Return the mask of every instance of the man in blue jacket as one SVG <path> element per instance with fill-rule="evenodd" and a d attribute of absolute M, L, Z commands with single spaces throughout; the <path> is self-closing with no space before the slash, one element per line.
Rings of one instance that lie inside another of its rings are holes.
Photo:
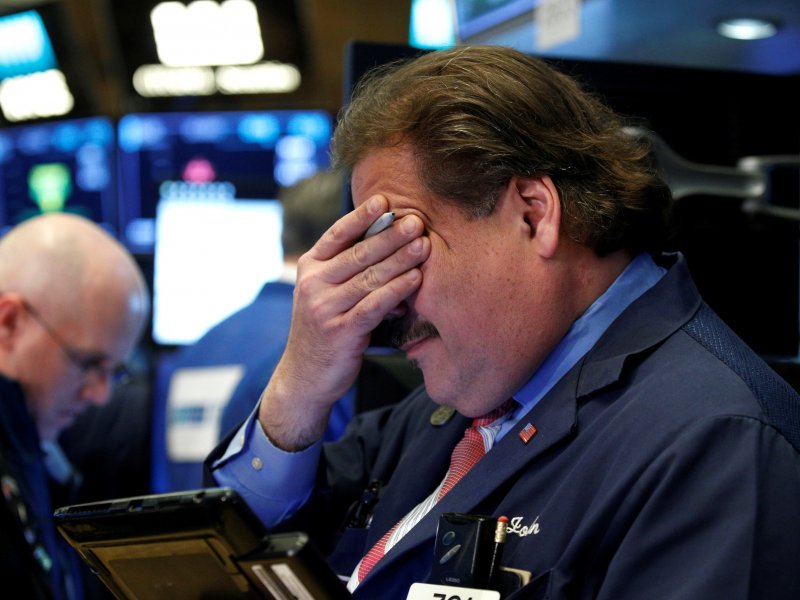
<path fill-rule="evenodd" d="M 359 87 L 339 122 L 333 145 L 335 164 L 350 171 L 355 211 L 339 220 L 299 262 L 295 311 L 285 352 L 242 435 L 224 442 L 207 460 L 215 481 L 235 487 L 268 526 L 307 530 L 325 550 L 357 599 L 405 598 L 416 581 L 445 585 L 437 528 L 444 513 L 507 517 L 508 527 L 500 564 L 503 597 L 625 599 L 800 598 L 800 455 L 800 398 L 723 324 L 699 296 L 682 256 L 662 254 L 671 197 L 642 140 L 626 135 L 620 119 L 571 80 L 536 59 L 502 47 L 468 47 L 436 52 L 373 72 Z M 422 369 L 425 386 L 396 406 L 357 416 L 341 441 L 320 443 L 331 404 L 354 380 L 372 329 L 386 318 L 395 324 L 395 342 Z M 350 509 L 368 487 L 377 500 L 367 518 L 354 518 Z M 385 211 L 393 211 L 395 223 L 379 236 L 361 238 L 372 222 Z"/>

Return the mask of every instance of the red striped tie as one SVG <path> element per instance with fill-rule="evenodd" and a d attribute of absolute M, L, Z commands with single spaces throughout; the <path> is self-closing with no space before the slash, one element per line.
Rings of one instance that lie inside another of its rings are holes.
<path fill-rule="evenodd" d="M 465 431 L 464 437 L 459 441 L 452 452 L 450 466 L 437 498 L 438 503 L 456 484 L 485 454 L 485 447 L 482 435 L 476 428 L 489 425 L 510 411 L 515 405 L 514 399 L 510 399 L 501 406 L 480 417 L 475 418 L 470 426 Z M 358 571 L 358 582 L 362 581 L 370 571 L 384 555 L 387 542 L 397 527 L 403 522 L 402 518 L 371 548 L 361 561 Z"/>

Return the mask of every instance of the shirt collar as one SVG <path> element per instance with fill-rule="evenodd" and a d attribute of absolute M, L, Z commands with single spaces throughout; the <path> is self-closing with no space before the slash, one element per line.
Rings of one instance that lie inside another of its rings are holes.
<path fill-rule="evenodd" d="M 649 254 L 643 253 L 634 258 L 606 291 L 592 303 L 588 309 L 575 321 L 566 334 L 528 381 L 514 396 L 521 408 L 514 412 L 518 414 L 525 414 L 590 350 L 615 319 L 632 303 L 660 280 L 666 272 L 664 268 L 657 265 Z"/>

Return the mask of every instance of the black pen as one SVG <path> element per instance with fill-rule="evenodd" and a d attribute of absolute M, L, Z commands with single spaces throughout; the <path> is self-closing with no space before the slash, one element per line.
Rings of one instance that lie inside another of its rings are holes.
<path fill-rule="evenodd" d="M 499 591 L 500 587 L 499 572 L 499 563 L 501 559 L 507 534 L 508 520 L 507 516 L 500 516 L 497 520 L 491 559 L 489 566 L 489 571 L 487 581 L 487 588 Z"/>

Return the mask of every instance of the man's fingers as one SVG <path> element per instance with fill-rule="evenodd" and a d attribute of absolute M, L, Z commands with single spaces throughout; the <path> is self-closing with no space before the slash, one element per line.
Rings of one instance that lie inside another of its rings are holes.
<path fill-rule="evenodd" d="M 376 195 L 363 204 L 343 216 L 327 230 L 308 253 L 311 258 L 322 261 L 329 260 L 357 242 L 373 222 L 388 210 L 388 202 L 384 196 Z"/>
<path fill-rule="evenodd" d="M 361 273 L 367 273 L 367 277 L 373 277 L 379 273 L 369 273 L 370 270 L 379 265 L 402 248 L 424 233 L 424 225 L 421 219 L 415 215 L 408 215 L 396 221 L 385 231 L 380 234 L 365 240 L 360 241 L 351 247 L 332 258 L 327 266 L 327 275 L 331 283 L 342 283 L 357 277 Z M 404 271 L 418 264 L 413 255 L 409 255 Z"/>
<path fill-rule="evenodd" d="M 430 252 L 430 239 L 423 236 L 412 240 L 379 262 L 355 272 L 350 278 L 337 287 L 335 295 L 327 298 L 328 308 L 335 312 L 346 312 L 369 296 L 375 294 L 381 299 L 380 306 L 384 306 L 386 301 L 390 303 L 382 317 L 406 298 L 409 294 L 404 292 L 402 286 L 390 285 L 394 280 L 417 268 L 427 259 Z M 394 303 L 390 304 L 393 297 Z M 389 286 L 386 290 L 382 289 Z"/>
<path fill-rule="evenodd" d="M 366 334 L 370 332 L 378 326 L 385 316 L 395 310 L 398 304 L 417 290 L 422 280 L 422 271 L 418 268 L 414 268 L 399 275 L 367 295 L 350 310 L 347 316 L 351 320 L 354 328 Z"/>

